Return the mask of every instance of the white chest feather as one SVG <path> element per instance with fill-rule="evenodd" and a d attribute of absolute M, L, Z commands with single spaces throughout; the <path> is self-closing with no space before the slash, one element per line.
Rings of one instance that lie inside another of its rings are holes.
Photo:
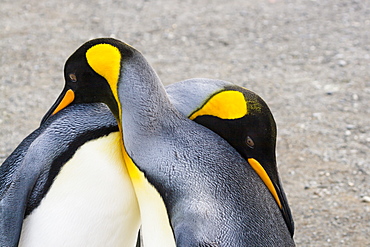
<path fill-rule="evenodd" d="M 174 236 L 169 221 L 166 209 L 163 201 L 161 197 L 157 191 L 146 179 L 141 172 L 140 178 L 133 180 L 134 185 L 140 206 L 141 217 L 142 221 L 141 232 L 142 240 L 144 247 L 176 247 Z"/>
<path fill-rule="evenodd" d="M 49 191 L 40 204 L 24 221 L 20 242 L 20 246 L 35 246 L 39 247 L 46 246 L 90 246 L 135 246 L 140 220 L 140 213 L 136 197 L 122 157 L 120 133 L 114 132 L 107 136 L 85 143 L 63 167 L 55 179 Z"/>

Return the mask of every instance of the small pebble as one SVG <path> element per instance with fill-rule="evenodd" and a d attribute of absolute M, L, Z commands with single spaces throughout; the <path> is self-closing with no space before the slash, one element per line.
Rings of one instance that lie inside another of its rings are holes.
<path fill-rule="evenodd" d="M 363 196 L 361 200 L 361 202 L 370 203 L 370 196 Z"/>
<path fill-rule="evenodd" d="M 319 120 L 323 119 L 322 118 L 322 113 L 320 112 L 316 112 L 312 114 L 313 117 Z"/>
<path fill-rule="evenodd" d="M 327 95 L 332 95 L 334 93 L 339 91 L 339 87 L 336 85 L 330 84 L 326 84 L 323 89 L 324 89 L 324 92 L 325 90 Z"/>
<path fill-rule="evenodd" d="M 351 130 L 355 128 L 356 126 L 352 124 L 349 124 L 346 126 L 347 130 Z"/>
<path fill-rule="evenodd" d="M 343 67 L 347 65 L 347 62 L 344 60 L 339 60 L 338 63 L 339 66 Z"/>

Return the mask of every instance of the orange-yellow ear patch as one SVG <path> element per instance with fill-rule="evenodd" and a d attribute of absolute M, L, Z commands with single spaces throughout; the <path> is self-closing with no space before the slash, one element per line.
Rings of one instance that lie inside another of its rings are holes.
<path fill-rule="evenodd" d="M 208 115 L 218 117 L 222 119 L 236 119 L 240 118 L 244 116 L 248 113 L 247 104 L 243 94 L 238 91 L 221 91 L 210 98 L 202 107 L 191 114 L 189 118 L 192 120 L 199 116 Z"/>
<path fill-rule="evenodd" d="M 107 80 L 110 86 L 114 96 L 118 102 L 117 84 L 120 72 L 121 62 L 121 54 L 118 48 L 113 46 L 109 44 L 98 44 L 87 50 L 86 55 L 87 62 L 94 71 L 103 77 Z"/>

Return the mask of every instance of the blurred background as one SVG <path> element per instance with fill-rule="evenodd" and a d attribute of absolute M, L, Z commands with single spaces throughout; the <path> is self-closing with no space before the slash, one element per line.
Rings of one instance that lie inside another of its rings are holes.
<path fill-rule="evenodd" d="M 80 45 L 90 39 L 100 37 L 115 37 L 128 43 L 140 50 L 156 70 L 165 84 L 195 77 L 205 77 L 227 80 L 246 87 L 260 95 L 271 108 L 278 126 L 277 155 L 280 173 L 293 213 L 296 225 L 295 240 L 298 246 L 370 246 L 370 61 L 370 2 L 358 0 L 319 1 L 313 0 L 227 0 L 178 0 L 174 1 L 156 0 L 63 0 L 1 0 L 0 8 L 0 163 L 4 160 L 27 135 L 39 126 L 40 120 L 59 94 L 64 85 L 63 70 L 64 62 Z"/>

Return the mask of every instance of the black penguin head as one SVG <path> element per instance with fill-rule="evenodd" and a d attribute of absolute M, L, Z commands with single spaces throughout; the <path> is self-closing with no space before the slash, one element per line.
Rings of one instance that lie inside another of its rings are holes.
<path fill-rule="evenodd" d="M 115 116 L 118 121 L 120 109 L 117 91 L 117 86 L 121 72 L 122 61 L 130 58 L 136 51 L 134 48 L 118 40 L 110 38 L 101 38 L 89 41 L 84 44 L 71 55 L 66 62 L 64 70 L 65 86 L 62 92 L 56 101 L 43 118 L 42 123 L 52 115 L 69 105 L 69 104 L 101 102 L 107 104 Z"/>
<path fill-rule="evenodd" d="M 189 118 L 202 125 L 212 130 L 227 141 L 247 160 L 249 164 L 261 178 L 273 196 L 279 207 L 287 224 L 289 230 L 293 237 L 294 231 L 294 224 L 287 200 L 279 179 L 276 162 L 276 156 L 275 152 L 277 131 L 275 122 L 272 114 L 266 103 L 256 94 L 244 88 L 237 86 L 227 86 L 209 97 L 208 97 L 204 104 L 192 113 L 190 114 Z"/>
<path fill-rule="evenodd" d="M 246 89 L 236 86 L 227 86 L 222 90 L 211 96 L 201 107 L 191 114 L 190 118 L 199 123 L 214 131 L 226 140 L 247 160 L 251 158 L 258 160 L 267 171 L 276 168 L 276 157 L 275 153 L 276 141 L 276 124 L 270 110 L 265 102 L 256 94 Z"/>

